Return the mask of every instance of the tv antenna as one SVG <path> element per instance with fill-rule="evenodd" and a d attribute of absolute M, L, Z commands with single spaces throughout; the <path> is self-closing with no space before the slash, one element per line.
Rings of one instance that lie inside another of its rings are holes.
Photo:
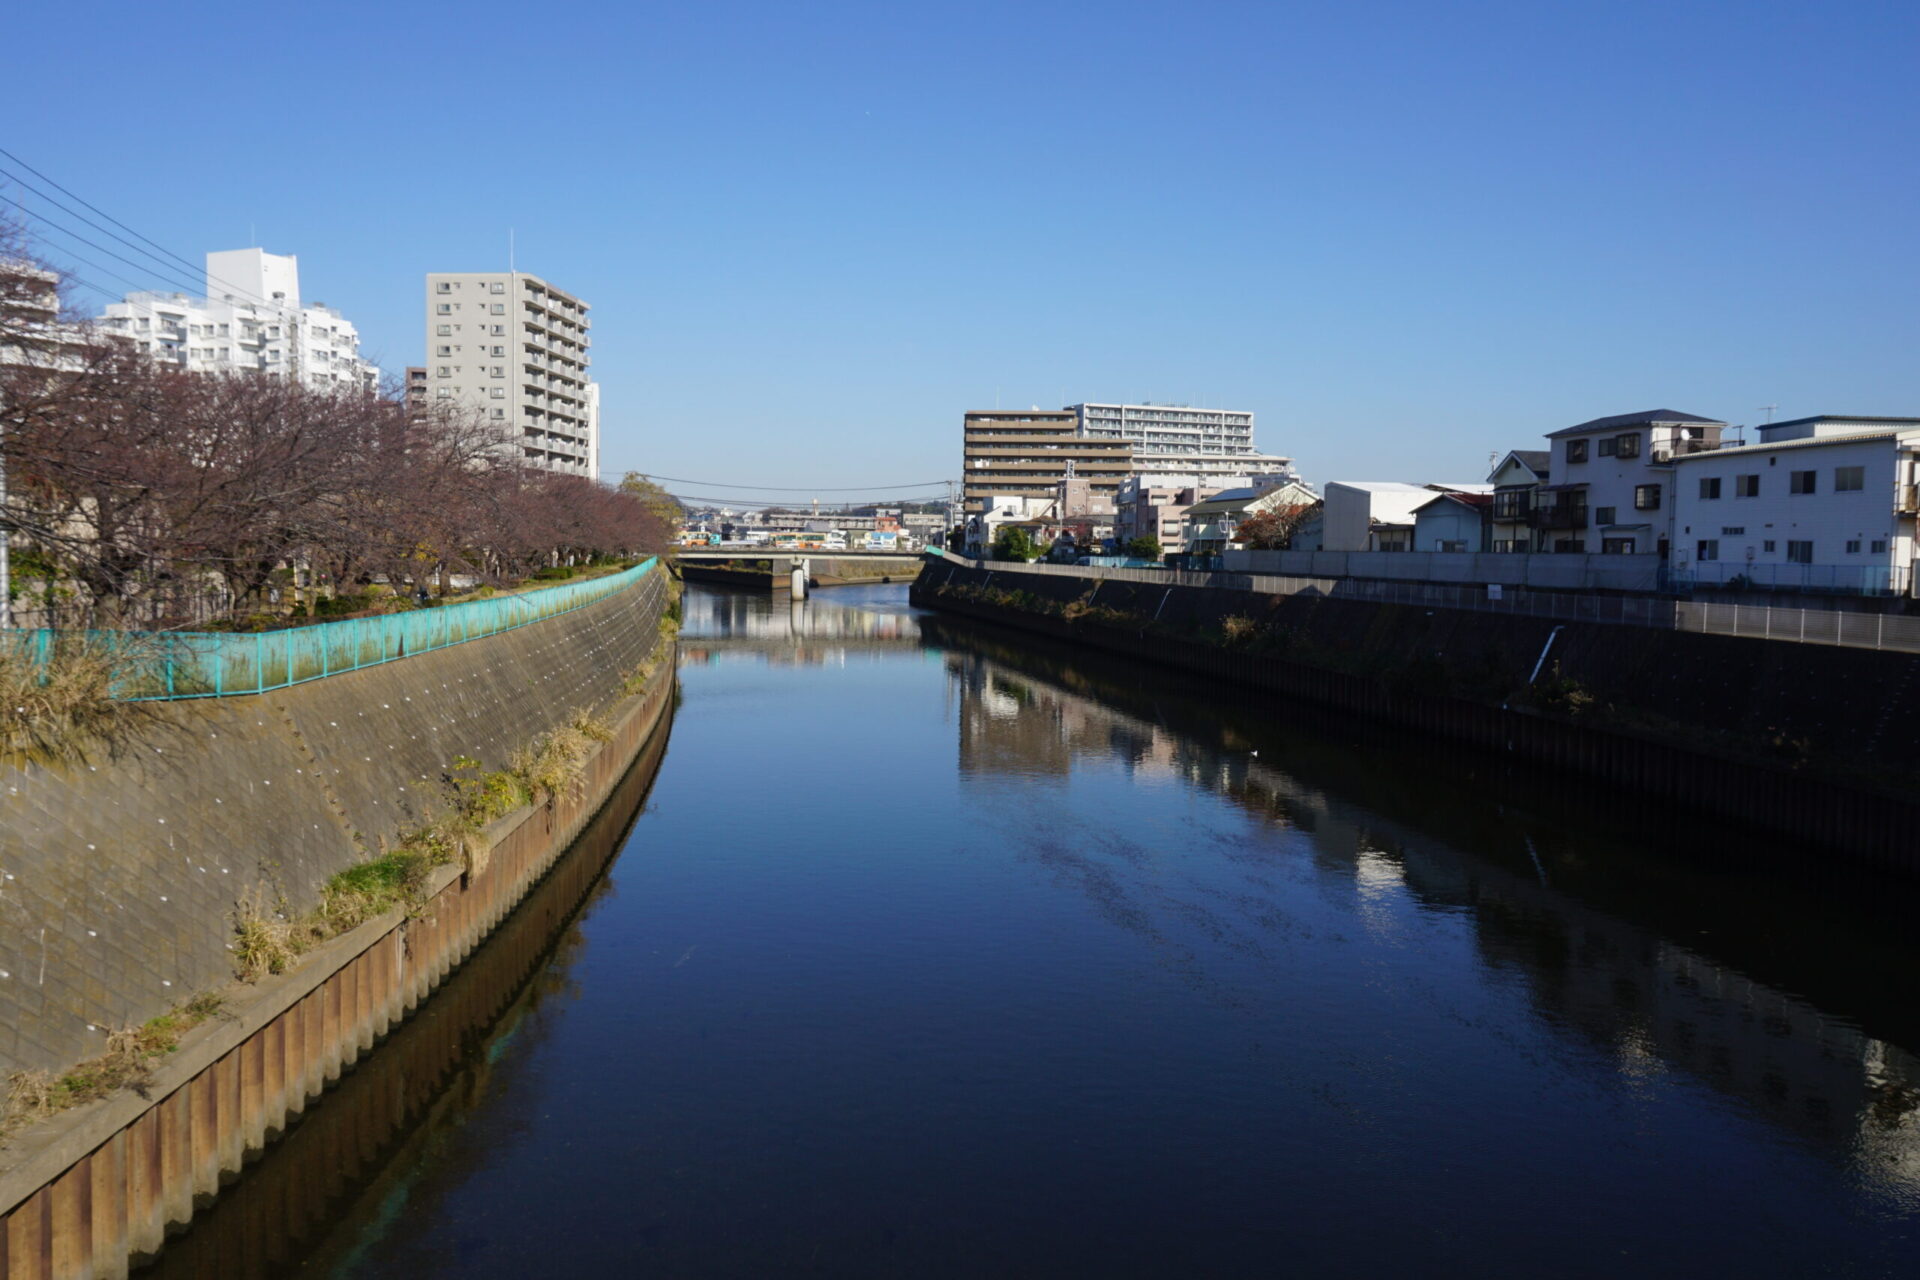
<path fill-rule="evenodd" d="M 1760 406 L 1759 410 L 1766 413 L 1766 423 L 1771 424 L 1774 412 L 1779 406 L 1776 404 L 1770 404 L 1765 406 Z"/>

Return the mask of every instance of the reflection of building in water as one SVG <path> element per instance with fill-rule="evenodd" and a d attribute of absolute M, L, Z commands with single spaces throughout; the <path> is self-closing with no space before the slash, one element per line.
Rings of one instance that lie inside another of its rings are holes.
<path fill-rule="evenodd" d="M 683 664 L 708 664 L 721 654 L 743 655 L 777 665 L 813 665 L 844 664 L 850 654 L 886 649 L 919 648 L 919 627 L 911 614 L 853 607 L 818 600 L 792 600 L 755 592 L 696 590 L 686 592 L 682 601 L 684 621 L 680 636 L 680 659 Z"/>
<path fill-rule="evenodd" d="M 1169 773 L 1228 797 L 1262 822 L 1303 831 L 1318 868 L 1353 881 L 1364 920 L 1387 922 L 1395 901 L 1446 909 L 1470 921 L 1477 950 L 1488 969 L 1519 983 L 1546 1024 L 1594 1046 L 1627 1080 L 1647 1080 L 1671 1072 L 1704 1083 L 1784 1130 L 1854 1163 L 1871 1186 L 1920 1192 L 1920 1059 L 1787 991 L 1756 981 L 1707 953 L 1711 939 L 1681 941 L 1558 887 L 1526 834 L 1510 823 L 1485 829 L 1452 846 L 1440 835 L 1340 802 L 1245 750 L 1211 746 L 1052 680 L 971 654 L 948 652 L 947 665 L 962 693 L 960 771 L 1066 775 L 1078 757 L 1126 760 L 1143 773 Z M 1487 849 L 1487 838 L 1514 842 L 1511 866 Z M 1129 706 L 1146 701 L 1117 694 Z"/>

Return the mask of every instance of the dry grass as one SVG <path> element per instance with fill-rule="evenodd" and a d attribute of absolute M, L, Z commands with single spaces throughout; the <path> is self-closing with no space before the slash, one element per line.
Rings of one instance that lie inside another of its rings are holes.
<path fill-rule="evenodd" d="M 109 647 L 82 633 L 59 634 L 44 661 L 27 648 L 30 639 L 23 634 L 0 643 L 0 753 L 54 761 L 78 759 L 90 744 L 111 742 L 137 715 L 137 707 L 115 698 L 114 692 L 140 680 L 152 667 L 152 658 L 135 639 L 122 646 Z"/>
<path fill-rule="evenodd" d="M 1258 626 L 1253 619 L 1242 615 L 1229 615 L 1222 618 L 1220 624 L 1223 635 L 1228 644 L 1237 644 L 1251 637 Z"/>
<path fill-rule="evenodd" d="M 234 912 L 235 939 L 233 945 L 235 966 L 240 978 L 251 982 L 266 975 L 285 972 L 305 949 L 302 931 L 287 915 L 284 899 L 277 897 L 270 903 L 265 885 L 257 885 L 241 895 Z"/>
<path fill-rule="evenodd" d="M 142 1025 L 109 1032 L 104 1052 L 58 1076 L 44 1070 L 13 1072 L 8 1078 L 4 1107 L 0 1109 L 0 1133 L 42 1119 L 82 1103 L 106 1096 L 124 1087 L 140 1088 L 148 1081 L 157 1062 L 176 1049 L 182 1036 L 217 1013 L 222 1004 L 219 996 L 207 992 Z"/>

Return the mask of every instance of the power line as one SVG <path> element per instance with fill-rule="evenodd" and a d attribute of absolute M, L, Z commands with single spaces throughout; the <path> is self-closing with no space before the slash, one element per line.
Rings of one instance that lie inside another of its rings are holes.
<path fill-rule="evenodd" d="M 141 272 L 146 273 L 176 287 L 183 287 L 177 278 L 159 273 L 157 269 L 146 263 L 135 261 L 79 234 L 42 214 L 37 213 L 17 198 L 8 197 L 9 202 L 56 231 Z M 199 285 L 185 285 L 190 293 L 198 293 Z"/>
<path fill-rule="evenodd" d="M 762 486 L 693 480 L 642 473 L 642 479 L 659 480 L 702 487 L 802 494 L 826 492 L 891 493 L 900 490 L 937 487 L 949 484 L 948 480 L 903 484 L 834 487 L 782 486 Z"/>
<path fill-rule="evenodd" d="M 0 147 L 0 156 L 4 156 L 88 209 L 132 235 L 163 255 L 184 267 L 190 272 L 199 273 L 203 271 L 204 264 L 197 265 L 167 249 L 99 208 L 10 152 Z M 220 284 L 241 294 L 255 298 L 262 305 L 271 305 L 268 300 L 241 287 L 208 274 L 206 279 Z M 27 187 L 64 210 L 64 206 L 60 206 L 58 202 L 38 191 L 16 175 L 8 174 L 17 182 Z M 107 234 L 114 235 L 111 231 L 99 226 L 71 209 L 65 211 Z M 144 250 L 140 250 L 129 244 L 150 258 L 156 256 Z M 129 243 L 115 234 L 122 243 Z"/>

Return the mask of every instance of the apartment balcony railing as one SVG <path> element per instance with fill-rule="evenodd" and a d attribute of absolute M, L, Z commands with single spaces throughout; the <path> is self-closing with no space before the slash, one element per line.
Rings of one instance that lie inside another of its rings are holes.
<path fill-rule="evenodd" d="M 1657 442 L 1651 448 L 1651 460 L 1655 463 L 1668 463 L 1676 457 L 1720 450 L 1727 443 L 1717 440 L 1684 438 Z"/>
<path fill-rule="evenodd" d="M 1534 496 L 1531 491 L 1495 493 L 1491 511 L 1491 518 L 1496 521 L 1514 522 L 1528 520 L 1534 511 Z"/>
<path fill-rule="evenodd" d="M 1587 528 L 1589 523 L 1589 509 L 1585 503 L 1575 504 L 1557 504 L 1538 507 L 1531 512 L 1531 523 L 1536 528 L 1546 530 L 1570 530 Z"/>

